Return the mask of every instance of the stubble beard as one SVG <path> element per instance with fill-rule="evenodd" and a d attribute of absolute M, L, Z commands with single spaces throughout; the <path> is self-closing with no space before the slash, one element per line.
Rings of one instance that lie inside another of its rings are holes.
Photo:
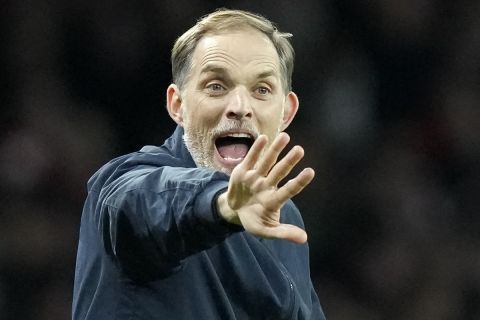
<path fill-rule="evenodd" d="M 258 130 L 251 122 L 235 120 L 225 120 L 209 130 L 203 131 L 194 127 L 189 118 L 183 118 L 185 119 L 183 140 L 195 163 L 198 167 L 207 168 L 218 170 L 226 174 L 231 175 L 232 169 L 223 167 L 216 164 L 214 160 L 215 148 L 215 138 L 225 132 L 233 130 L 245 130 L 254 133 L 257 137 L 259 134 Z"/>

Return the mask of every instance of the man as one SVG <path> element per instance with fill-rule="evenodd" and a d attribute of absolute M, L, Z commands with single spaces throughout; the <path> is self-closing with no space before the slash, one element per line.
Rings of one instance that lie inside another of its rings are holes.
<path fill-rule="evenodd" d="M 219 10 L 205 17 L 176 41 L 172 53 L 173 84 L 167 88 L 167 108 L 171 117 L 178 125 L 172 136 L 160 147 L 147 146 L 137 152 L 112 160 L 98 171 L 88 182 L 89 193 L 82 216 L 73 301 L 73 319 L 325 319 L 310 278 L 307 239 L 300 214 L 290 199 L 312 181 L 314 173 L 309 167 L 283 185 L 279 185 L 303 156 L 303 149 L 296 145 L 279 161 L 279 155 L 289 142 L 288 134 L 282 132 L 291 122 L 298 108 L 298 99 L 291 89 L 291 77 L 293 66 L 293 50 L 288 40 L 289 34 L 281 33 L 265 18 L 248 12 L 232 10 Z"/>

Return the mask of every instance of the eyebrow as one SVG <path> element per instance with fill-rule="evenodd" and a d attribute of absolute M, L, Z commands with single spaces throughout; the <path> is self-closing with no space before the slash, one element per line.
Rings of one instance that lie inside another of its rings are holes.
<path fill-rule="evenodd" d="M 221 66 L 214 64 L 206 64 L 200 71 L 201 75 L 202 74 L 210 72 L 219 74 L 224 75 L 228 75 L 228 70 L 225 68 Z M 262 79 L 270 77 L 274 77 L 277 76 L 277 72 L 274 72 L 276 71 L 272 69 L 268 69 L 256 74 L 256 79 Z"/>
<path fill-rule="evenodd" d="M 208 73 L 209 72 L 221 74 L 226 74 L 228 73 L 226 69 L 223 67 L 216 65 L 211 64 L 207 64 L 200 70 L 200 74 Z"/>
<path fill-rule="evenodd" d="M 258 74 L 257 77 L 258 78 L 262 79 L 264 78 L 273 77 L 277 76 L 277 74 L 274 70 L 270 69 L 265 71 L 264 71 Z"/>

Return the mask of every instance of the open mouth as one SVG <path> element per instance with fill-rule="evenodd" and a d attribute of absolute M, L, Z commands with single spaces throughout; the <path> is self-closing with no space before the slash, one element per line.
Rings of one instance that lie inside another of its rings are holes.
<path fill-rule="evenodd" d="M 242 161 L 245 157 L 253 143 L 255 139 L 253 135 L 248 133 L 227 133 L 216 138 L 215 143 L 216 149 L 220 157 L 221 162 L 228 166 L 236 165 Z"/>

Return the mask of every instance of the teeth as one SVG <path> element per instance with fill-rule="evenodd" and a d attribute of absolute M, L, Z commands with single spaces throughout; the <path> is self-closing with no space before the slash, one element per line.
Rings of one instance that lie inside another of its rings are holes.
<path fill-rule="evenodd" d="M 244 159 L 242 158 L 238 158 L 224 157 L 225 160 L 230 161 L 238 161 Z"/>
<path fill-rule="evenodd" d="M 250 138 L 252 137 L 248 134 L 244 133 L 229 133 L 231 134 L 226 135 L 230 137 L 241 138 Z"/>

